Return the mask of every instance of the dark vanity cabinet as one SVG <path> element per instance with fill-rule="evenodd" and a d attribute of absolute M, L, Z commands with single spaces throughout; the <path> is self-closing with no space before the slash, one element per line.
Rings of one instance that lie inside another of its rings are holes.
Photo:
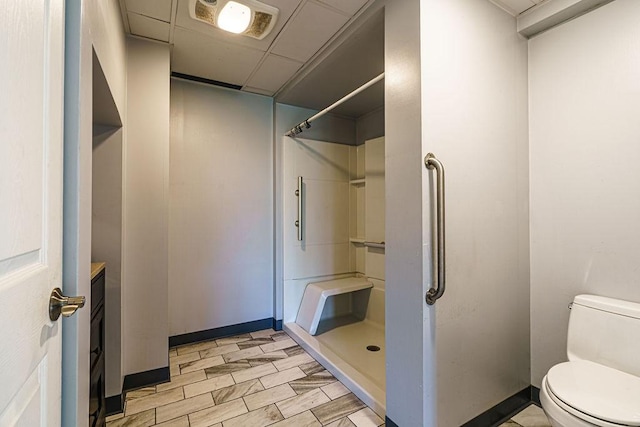
<path fill-rule="evenodd" d="M 104 263 L 92 264 L 91 297 L 91 315 L 90 338 L 90 391 L 89 414 L 89 427 L 105 425 L 105 359 L 104 349 L 105 337 L 104 311 L 105 291 L 105 272 Z"/>

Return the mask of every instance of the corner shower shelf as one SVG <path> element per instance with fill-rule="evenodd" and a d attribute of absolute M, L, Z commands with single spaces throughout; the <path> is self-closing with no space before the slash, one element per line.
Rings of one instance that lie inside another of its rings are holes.
<path fill-rule="evenodd" d="M 307 284 L 296 320 L 297 324 L 304 329 L 311 335 L 316 335 L 318 328 L 327 299 L 332 296 L 373 288 L 373 283 L 363 277 L 351 277 L 346 278 Z"/>
<path fill-rule="evenodd" d="M 360 178 L 362 179 L 357 179 L 351 180 L 349 181 L 351 185 L 362 185 L 366 184 L 366 179 L 364 178 Z"/>

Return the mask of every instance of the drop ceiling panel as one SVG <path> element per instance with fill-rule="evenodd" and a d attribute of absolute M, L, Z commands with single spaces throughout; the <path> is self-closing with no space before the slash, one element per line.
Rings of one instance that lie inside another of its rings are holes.
<path fill-rule="evenodd" d="M 322 109 L 384 72 L 384 12 L 379 12 L 364 23 L 340 45 L 300 81 L 292 85 L 285 87 L 277 97 L 277 101 L 285 104 L 301 106 L 318 110 Z M 384 105 L 383 91 L 379 90 L 385 86 L 380 82 L 373 87 L 358 95 L 343 108 L 336 111 L 341 114 L 353 117 L 358 117 Z"/>
<path fill-rule="evenodd" d="M 272 52 L 278 55 L 286 57 L 301 62 L 306 62 L 348 21 L 349 17 L 312 2 L 308 2 L 304 6 L 300 13 L 294 17 L 275 44 Z"/>
<path fill-rule="evenodd" d="M 258 40 L 248 37 L 230 33 L 191 18 L 189 14 L 190 0 L 178 0 L 178 6 L 175 26 L 199 32 L 210 37 L 214 37 L 225 42 L 237 44 L 261 50 L 266 51 L 299 4 L 301 0 L 273 0 L 263 1 L 261 2 L 275 7 L 279 9 L 279 14 L 275 25 L 271 33 L 262 40 Z"/>
<path fill-rule="evenodd" d="M 125 0 L 125 3 L 127 11 L 150 17 L 159 20 L 170 22 L 171 16 L 171 6 L 172 0 Z"/>
<path fill-rule="evenodd" d="M 247 83 L 247 86 L 258 88 L 274 93 L 291 78 L 303 64 L 286 58 L 271 54 L 267 58 L 260 66 L 256 72 Z"/>
<path fill-rule="evenodd" d="M 216 40 L 196 32 L 189 31 L 176 27 L 174 35 L 174 45 L 171 64 L 172 71 L 237 85 L 244 85 L 246 81 L 259 62 L 263 55 L 261 51 Z"/>
<path fill-rule="evenodd" d="M 372 3 L 368 0 L 262 0 L 262 2 L 279 9 L 279 16 L 271 33 L 261 40 L 225 32 L 207 24 L 191 19 L 189 9 L 198 0 L 120 0 L 120 4 L 129 21 L 130 34 L 171 43 L 172 47 L 171 67 L 172 71 L 241 86 L 245 91 L 273 95 L 303 69 L 305 63 L 317 53 L 336 33 L 341 30 L 354 14 Z M 369 58 L 365 58 L 364 63 L 340 68 L 340 72 L 348 75 L 344 81 L 349 85 L 361 77 L 362 70 L 353 70 L 361 65 L 367 68 Z M 334 87 L 330 92 L 321 94 L 320 101 L 342 92 Z M 311 87 L 313 93 L 325 92 L 325 85 L 319 88 Z"/>
<path fill-rule="evenodd" d="M 368 0 L 318 0 L 322 3 L 326 4 L 349 14 L 354 15 L 360 8 L 366 4 Z"/>
<path fill-rule="evenodd" d="M 133 13 L 128 13 L 128 18 L 131 34 L 165 42 L 169 41 L 170 24 L 166 22 L 161 21 Z"/>

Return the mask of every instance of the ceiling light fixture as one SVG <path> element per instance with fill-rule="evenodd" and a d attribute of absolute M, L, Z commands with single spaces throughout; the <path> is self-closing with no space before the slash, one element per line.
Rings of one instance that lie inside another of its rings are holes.
<path fill-rule="evenodd" d="M 245 5 L 234 1 L 230 1 L 224 5 L 224 6 L 218 15 L 217 23 L 219 28 L 223 30 L 237 34 L 244 32 L 248 28 L 252 18 L 251 9 Z"/>
<path fill-rule="evenodd" d="M 268 5 L 256 0 L 189 0 L 189 12 L 192 19 L 200 21 L 228 32 L 243 35 L 261 40 L 269 34 L 275 25 L 279 11 L 278 9 L 272 6 Z"/>

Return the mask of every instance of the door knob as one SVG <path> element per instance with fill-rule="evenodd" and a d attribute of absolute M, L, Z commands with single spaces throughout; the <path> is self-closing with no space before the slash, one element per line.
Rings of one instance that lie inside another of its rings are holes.
<path fill-rule="evenodd" d="M 60 316 L 60 314 L 66 317 L 73 315 L 78 309 L 84 306 L 86 300 L 84 296 L 67 297 L 63 295 L 60 288 L 56 288 L 51 292 L 49 307 L 49 316 L 52 321 L 56 321 Z"/>

